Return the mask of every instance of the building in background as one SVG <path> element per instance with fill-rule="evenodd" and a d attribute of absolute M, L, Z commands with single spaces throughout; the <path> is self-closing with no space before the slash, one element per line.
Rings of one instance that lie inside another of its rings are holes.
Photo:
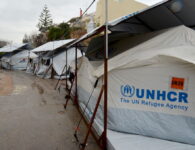
<path fill-rule="evenodd" d="M 139 10 L 141 10 L 149 6 L 146 5 L 141 3 L 134 0 L 108 0 L 108 13 L 109 13 L 108 17 L 109 21 L 116 19 L 122 16 L 124 16 L 131 13 L 135 12 Z M 103 0 L 99 0 L 96 7 L 95 18 L 95 22 L 97 27 L 98 26 L 103 25 L 105 22 L 105 1 Z"/>

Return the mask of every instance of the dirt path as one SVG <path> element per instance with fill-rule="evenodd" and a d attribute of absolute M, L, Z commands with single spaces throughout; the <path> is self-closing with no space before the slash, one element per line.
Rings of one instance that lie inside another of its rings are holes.
<path fill-rule="evenodd" d="M 13 90 L 13 82 L 12 77 L 9 75 L 10 74 L 2 71 L 0 71 L 0 96 L 5 96 L 11 94 Z"/>
<path fill-rule="evenodd" d="M 27 74 L 22 72 L 16 72 L 4 71 L 0 70 L 0 150 L 78 150 L 78 144 L 75 144 L 75 140 L 73 136 L 74 129 L 76 124 L 79 117 L 77 111 L 73 105 L 69 102 L 68 110 L 64 111 L 63 105 L 65 101 L 64 97 L 64 93 L 59 93 L 53 89 L 57 80 L 44 80 Z M 97 146 L 92 138 L 89 139 L 87 150 L 98 150 Z M 86 129 L 83 123 L 80 129 L 79 137 L 83 138 Z"/>

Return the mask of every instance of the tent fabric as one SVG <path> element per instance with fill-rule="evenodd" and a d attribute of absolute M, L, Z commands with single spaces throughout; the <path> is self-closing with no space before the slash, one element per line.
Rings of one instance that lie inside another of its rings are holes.
<path fill-rule="evenodd" d="M 65 67 L 66 63 L 66 51 L 62 51 L 64 52 L 58 53 L 59 54 L 53 56 L 53 59 L 52 56 L 47 54 L 43 55 L 41 59 L 40 58 L 36 68 L 36 71 L 35 71 L 38 76 L 41 77 L 45 76 L 45 78 L 51 78 L 51 73 L 52 73 L 51 69 L 53 68 L 55 72 L 56 73 L 55 78 L 57 78 L 62 75 L 65 74 L 66 70 L 66 69 L 63 68 Z M 72 62 L 75 58 L 75 47 L 73 47 L 68 49 L 67 50 L 68 64 L 68 68 Z M 77 58 L 80 58 L 82 55 L 81 51 L 78 48 L 77 54 Z M 46 64 L 48 65 L 42 63 L 42 60 L 46 60 L 45 61 L 49 60 L 49 64 Z M 49 71 L 47 71 L 48 69 L 49 69 Z M 44 73 L 48 72 L 47 73 L 47 74 Z M 52 64 L 52 67 L 50 67 L 51 66 Z M 64 71 L 62 70 L 64 69 Z M 53 64 L 52 63 L 53 61 Z"/>
<path fill-rule="evenodd" d="M 33 59 L 38 57 L 37 55 L 32 52 L 28 50 L 24 50 L 20 52 L 19 52 L 16 54 L 12 56 L 11 56 L 9 64 L 12 66 L 12 69 L 20 70 L 24 70 L 26 69 L 28 64 L 29 58 Z"/>
<path fill-rule="evenodd" d="M 6 56 L 3 56 L 1 59 L 1 66 L 6 69 L 11 69 L 11 67 L 9 63 L 10 61 L 10 57 Z"/>
<path fill-rule="evenodd" d="M 74 39 L 69 39 L 67 40 L 62 40 L 56 41 L 52 41 L 42 45 L 41 46 L 36 48 L 31 51 L 33 52 L 41 52 L 52 51 L 61 47 L 69 43 L 74 41 Z"/>
<path fill-rule="evenodd" d="M 35 72 L 36 64 L 38 63 L 38 59 L 40 58 L 36 57 L 38 58 L 33 58 L 29 59 L 28 64 L 26 69 L 26 73 L 34 74 Z"/>
<path fill-rule="evenodd" d="M 195 41 L 195 31 L 191 29 L 184 26 L 179 26 L 172 28 L 163 30 L 162 33 L 140 44 L 129 50 L 118 55 L 112 59 L 109 60 L 109 71 L 119 68 L 124 69 L 124 68 L 137 67 L 145 63 L 144 61 L 148 60 L 154 57 L 161 56 L 166 56 L 173 57 L 195 64 L 195 60 L 194 57 L 195 53 L 194 49 Z M 103 65 L 97 69 L 94 73 L 95 76 L 99 77 L 103 75 Z M 126 41 L 127 43 L 118 43 L 122 45 L 128 44 L 129 41 Z"/>
<path fill-rule="evenodd" d="M 107 138 L 108 146 L 108 150 L 127 150 L 131 149 L 136 150 L 166 150 L 194 150 L 195 146 L 195 145 L 192 145 L 186 144 L 170 141 L 154 138 L 138 135 L 133 134 L 123 133 L 107 129 Z M 103 131 L 103 126 L 102 126 L 98 123 L 96 119 L 95 118 L 93 125 L 93 127 L 94 127 L 100 136 Z M 88 118 L 86 119 L 90 119 L 92 115 L 92 112 L 87 109 L 85 111 L 85 116 Z M 83 111 L 86 107 L 86 105 L 84 105 L 81 103 L 80 102 L 80 107 Z M 96 65 L 99 63 L 98 61 L 95 65 L 94 62 L 93 61 L 93 66 Z"/>
<path fill-rule="evenodd" d="M 95 59 L 95 57 L 98 58 L 96 57 L 104 58 L 103 53 L 104 55 L 103 49 L 104 51 L 104 36 L 100 36 L 98 37 L 97 37 L 91 40 L 86 51 L 86 56 L 89 57 L 87 58 L 92 57 L 91 59 Z M 129 34 L 127 33 L 115 33 L 107 35 L 109 36 L 108 40 L 109 38 L 109 44 L 110 44 L 117 41 L 121 39 L 129 36 Z M 111 54 L 112 56 L 113 54 L 113 50 L 110 53 L 110 50 L 109 51 L 109 58 Z M 113 49 L 112 48 L 108 47 L 110 48 L 108 49 Z"/>
<path fill-rule="evenodd" d="M 152 38 L 112 58 L 108 62 L 108 67 L 109 71 L 108 76 L 108 107 L 108 128 L 114 131 L 133 134 L 137 134 L 155 138 L 195 145 L 195 105 L 194 96 L 195 82 L 194 78 L 195 70 L 194 62 L 195 50 L 195 31 L 183 26 L 178 26 L 180 27 L 171 28 Z M 103 69 L 102 65 L 94 66 L 94 63 L 89 61 L 86 57 L 82 57 L 79 61 L 78 80 L 78 89 L 79 103 L 86 105 L 94 85 L 95 81 L 99 78 L 99 82 L 93 93 L 88 106 L 89 113 L 92 114 L 102 85 Z M 103 109 L 103 100 L 99 107 L 96 118 L 99 124 L 102 125 L 103 119 L 102 113 Z"/>
<path fill-rule="evenodd" d="M 55 71 L 58 74 L 56 75 L 61 75 L 65 73 L 66 69 L 65 70 L 64 67 L 65 67 L 66 61 L 66 51 L 63 52 L 57 55 L 53 58 L 53 67 Z M 68 61 L 67 59 L 67 64 L 69 67 L 71 63 L 75 58 L 75 48 L 71 48 L 67 50 L 67 55 Z M 80 58 L 82 55 L 80 50 L 78 50 L 77 53 L 77 58 Z M 64 69 L 64 71 L 63 73 L 63 69 Z"/>
<path fill-rule="evenodd" d="M 10 44 L 5 46 L 1 48 L 0 47 L 0 52 L 12 52 L 17 50 L 29 44 L 25 43 L 26 44 L 23 43 L 21 44 Z"/>
<path fill-rule="evenodd" d="M 191 145 L 169 141 L 153 138 L 137 135 L 121 133 L 108 130 L 108 149 L 111 150 L 130 150 L 128 149 L 137 150 L 194 150 L 195 146 L 193 145 Z"/>
<path fill-rule="evenodd" d="M 47 79 L 51 78 L 51 75 L 52 71 L 53 70 L 49 69 L 50 65 L 39 64 L 36 69 L 36 71 L 35 71 L 37 76 L 43 78 L 43 77 Z"/>
<path fill-rule="evenodd" d="M 109 58 L 111 58 L 129 49 L 134 47 L 143 42 L 147 41 L 152 38 L 160 34 L 165 31 L 159 31 L 157 32 L 152 32 L 148 33 L 140 34 L 133 35 L 128 33 L 113 33 L 109 34 L 109 45 L 108 54 Z M 105 37 L 101 36 L 91 40 L 91 41 L 86 52 L 86 56 L 92 60 L 100 60 L 104 59 L 104 38 Z M 129 42 L 130 41 L 132 42 Z"/>
<path fill-rule="evenodd" d="M 11 57 L 12 59 L 12 65 L 13 65 L 19 61 L 21 61 L 19 60 L 24 58 L 27 59 L 29 58 L 34 59 L 38 57 L 36 54 L 31 51 L 25 50 L 22 51 L 16 54 Z"/>
<path fill-rule="evenodd" d="M 25 50 L 21 51 L 15 54 L 12 54 L 6 55 L 1 58 L 2 64 L 2 66 L 6 69 L 22 70 L 25 70 L 27 67 L 28 62 L 29 58 L 33 58 L 32 59 L 39 57 L 37 55 L 32 52 L 28 50 Z"/>

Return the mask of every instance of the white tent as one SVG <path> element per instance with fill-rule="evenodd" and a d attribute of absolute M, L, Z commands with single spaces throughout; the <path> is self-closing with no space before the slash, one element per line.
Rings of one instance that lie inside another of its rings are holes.
<path fill-rule="evenodd" d="M 66 69 L 64 68 L 66 64 L 66 51 L 63 51 L 63 52 L 57 55 L 53 58 L 53 67 L 57 75 L 58 76 L 59 76 L 65 73 Z M 71 48 L 70 47 L 67 51 L 67 59 L 68 57 L 67 63 L 67 67 L 71 65 L 69 64 L 71 64 L 74 59 L 75 61 L 75 47 Z M 80 50 L 78 48 L 77 57 L 78 58 L 82 56 L 82 55 Z M 63 71 L 64 69 L 64 73 Z"/>
<path fill-rule="evenodd" d="M 110 59 L 108 63 L 109 70 L 108 77 L 108 126 L 109 130 L 120 132 L 146 136 L 164 140 L 175 141 L 171 143 L 167 143 L 170 147 L 166 146 L 163 140 L 157 144 L 159 147 L 150 147 L 150 150 L 154 150 L 160 148 L 169 149 L 181 147 L 191 150 L 195 148 L 195 146 L 188 146 L 191 145 L 195 145 L 195 92 L 194 94 L 195 86 L 195 31 L 184 26 L 179 26 L 161 31 L 151 38 L 137 45 Z M 78 93 L 80 106 L 85 107 L 92 90 L 95 82 L 98 78 L 99 82 L 92 95 L 92 97 L 87 107 L 88 116 L 92 115 L 102 83 L 103 69 L 102 61 L 98 62 L 89 61 L 86 57 L 82 57 L 79 61 L 78 82 Z M 103 108 L 103 103 L 101 103 L 96 117 L 97 130 L 101 131 L 103 123 L 103 118 L 102 114 Z M 112 45 L 120 49 L 132 41 L 131 40 L 122 40 L 115 43 Z M 123 139 L 126 146 L 132 146 L 130 141 Z M 145 143 L 152 145 L 152 140 L 145 138 Z M 108 138 L 112 138 L 113 133 L 111 133 Z M 125 149 L 120 143 L 121 147 L 117 149 Z M 144 144 L 138 144 L 145 149 Z M 183 146 L 178 143 L 185 143 Z M 146 35 L 137 35 L 141 37 Z M 130 134 L 129 137 L 132 139 Z M 139 137 L 134 139 L 139 139 Z"/>
<path fill-rule="evenodd" d="M 38 57 L 36 54 L 28 50 L 24 50 L 12 56 L 10 61 L 10 65 L 11 65 L 13 69 L 18 70 L 25 70 L 27 67 L 29 60 L 30 59 L 34 59 Z"/>
<path fill-rule="evenodd" d="M 0 49 L 0 52 L 6 53 L 1 57 L 1 64 L 3 68 L 8 69 L 25 70 L 27 67 L 28 59 L 30 58 L 34 58 L 38 56 L 32 52 L 29 52 L 31 51 L 26 49 L 29 49 L 29 45 L 26 43 L 24 44 L 10 44 Z"/>
<path fill-rule="evenodd" d="M 69 40 L 65 40 L 55 41 L 49 42 L 33 50 L 32 51 L 36 53 L 43 53 L 44 51 L 44 54 L 40 55 L 39 61 L 36 64 L 35 71 L 33 71 L 37 74 L 35 75 L 46 78 L 51 78 L 53 72 L 54 70 L 54 78 L 59 78 L 60 75 L 62 77 L 60 78 L 64 78 L 67 77 L 63 75 L 65 75 L 66 67 L 65 69 L 66 61 L 66 50 L 67 52 L 68 62 L 67 67 L 68 69 L 68 67 L 72 61 L 73 60 L 75 59 L 75 47 L 74 47 L 67 49 L 62 47 L 64 47 L 68 44 L 72 42 L 73 42 L 74 39 L 67 39 Z M 78 58 L 82 56 L 81 52 L 78 48 L 77 58 L 78 56 Z"/>
<path fill-rule="evenodd" d="M 25 70 L 27 67 L 29 58 L 33 59 L 38 57 L 37 56 L 37 55 L 32 52 L 28 50 L 25 50 L 21 51 L 17 53 L 12 55 L 13 54 L 3 56 L 1 59 L 2 63 L 2 66 L 6 69 L 22 70 Z"/>
<path fill-rule="evenodd" d="M 56 71 L 55 72 L 54 78 L 59 79 L 57 78 L 61 77 L 61 79 L 66 78 L 66 74 L 65 76 L 66 70 L 65 66 L 66 64 L 66 51 L 63 51 L 56 55 L 52 56 L 43 56 L 41 59 L 41 61 L 39 61 L 36 69 L 36 75 L 40 77 L 49 78 L 53 77 L 52 76 L 52 71 Z M 67 63 L 67 70 L 73 60 L 75 59 L 75 47 L 71 48 L 70 47 L 67 51 L 68 62 Z M 78 48 L 77 57 L 78 58 L 82 56 L 82 55 L 80 50 Z"/>
<path fill-rule="evenodd" d="M 25 43 L 22 43 L 20 44 L 9 44 L 1 48 L 0 47 L 0 52 L 5 52 L 6 53 L 15 51 L 29 44 Z"/>

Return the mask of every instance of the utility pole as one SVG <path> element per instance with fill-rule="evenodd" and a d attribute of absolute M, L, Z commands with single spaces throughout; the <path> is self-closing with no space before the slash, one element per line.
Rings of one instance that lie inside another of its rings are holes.
<path fill-rule="evenodd" d="M 104 35 L 105 33 L 105 38 L 104 55 L 104 125 L 103 142 L 103 149 L 106 150 L 107 150 L 107 118 L 108 114 L 107 116 L 108 102 L 108 0 L 105 0 L 105 30 Z"/>

